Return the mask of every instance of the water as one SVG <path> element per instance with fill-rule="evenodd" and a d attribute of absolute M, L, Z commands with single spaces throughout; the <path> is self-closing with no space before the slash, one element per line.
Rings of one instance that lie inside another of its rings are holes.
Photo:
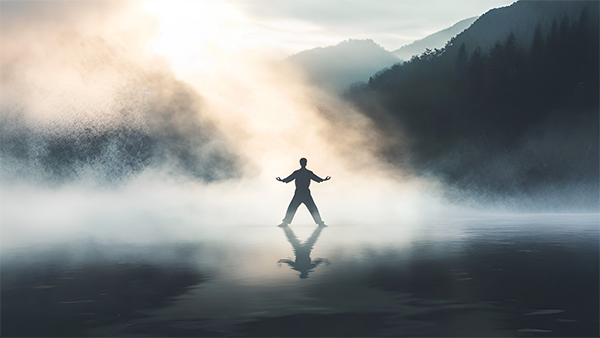
<path fill-rule="evenodd" d="M 298 222 L 286 229 L 270 225 L 225 227 L 217 237 L 142 244 L 101 242 L 91 238 L 85 241 L 2 249 L 2 335 L 10 336 L 598 336 L 599 298 L 599 242 L 598 215 L 488 215 L 484 216 L 435 218 L 410 225 L 333 224 L 325 228 L 318 228 L 306 222 Z"/>

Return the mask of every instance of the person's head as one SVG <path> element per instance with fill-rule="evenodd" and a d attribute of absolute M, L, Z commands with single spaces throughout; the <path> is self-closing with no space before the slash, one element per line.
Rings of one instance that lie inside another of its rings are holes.
<path fill-rule="evenodd" d="M 307 163 L 307 159 L 305 158 L 301 158 L 299 161 L 300 164 L 303 168 L 306 167 Z"/>

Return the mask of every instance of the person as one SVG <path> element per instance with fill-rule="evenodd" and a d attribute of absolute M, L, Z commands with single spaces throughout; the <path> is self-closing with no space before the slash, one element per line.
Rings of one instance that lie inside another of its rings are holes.
<path fill-rule="evenodd" d="M 322 226 L 326 226 L 321 217 L 317 207 L 310 193 L 309 186 L 312 179 L 318 183 L 330 180 L 330 175 L 323 179 L 316 175 L 311 171 L 306 168 L 307 162 L 307 158 L 301 158 L 300 161 L 301 168 L 295 171 L 290 175 L 283 179 L 276 177 L 276 180 L 284 183 L 288 183 L 295 179 L 296 190 L 293 197 L 289 205 L 283 222 L 277 226 L 284 227 L 291 223 L 300 204 L 304 203 L 308 209 L 317 225 Z"/>

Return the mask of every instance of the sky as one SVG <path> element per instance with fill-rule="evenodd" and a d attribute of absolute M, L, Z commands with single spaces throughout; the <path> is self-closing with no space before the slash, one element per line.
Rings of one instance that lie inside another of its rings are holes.
<path fill-rule="evenodd" d="M 453 0 L 398 1 L 386 0 L 375 1 L 339 0 L 318 1 L 260 0 L 250 1 L 236 0 L 206 1 L 178 1 L 174 2 L 146 1 L 143 6 L 158 17 L 161 23 L 160 36 L 154 45 L 156 50 L 166 54 L 171 51 L 172 58 L 179 58 L 182 64 L 185 52 L 175 47 L 177 41 L 195 39 L 204 41 L 203 46 L 193 47 L 193 54 L 208 54 L 211 46 L 227 50 L 258 49 L 280 58 L 308 49 L 333 45 L 348 39 L 371 39 L 390 51 L 449 27 L 461 20 L 481 15 L 491 9 L 511 5 L 515 0 Z M 205 68 L 209 65 L 196 63 L 195 68 Z"/>
<path fill-rule="evenodd" d="M 300 1 L 273 0 L 253 1 L 238 0 L 230 2 L 241 8 L 243 12 L 257 22 L 288 22 L 312 28 L 311 34 L 315 42 L 305 44 L 302 48 L 309 48 L 319 45 L 319 37 L 325 41 L 335 42 L 351 38 L 356 39 L 372 39 L 388 50 L 393 50 L 448 27 L 461 20 L 482 14 L 493 8 L 506 6 L 516 2 L 512 0 L 433 0 L 413 1 L 381 0 L 377 1 L 347 0 L 320 1 L 316 0 Z"/>

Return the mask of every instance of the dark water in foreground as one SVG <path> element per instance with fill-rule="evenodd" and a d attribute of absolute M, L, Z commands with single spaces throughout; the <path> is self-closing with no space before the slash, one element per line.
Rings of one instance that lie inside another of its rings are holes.
<path fill-rule="evenodd" d="M 158 244 L 110 244 L 93 241 L 2 250 L 2 336 L 553 336 L 599 336 L 599 242 L 598 215 L 521 215 L 456 219 L 425 223 L 417 227 L 405 228 L 401 225 L 378 226 L 341 224 L 323 228 L 300 224 L 284 229 L 273 226 L 231 227 L 229 235 L 222 239 Z"/>

